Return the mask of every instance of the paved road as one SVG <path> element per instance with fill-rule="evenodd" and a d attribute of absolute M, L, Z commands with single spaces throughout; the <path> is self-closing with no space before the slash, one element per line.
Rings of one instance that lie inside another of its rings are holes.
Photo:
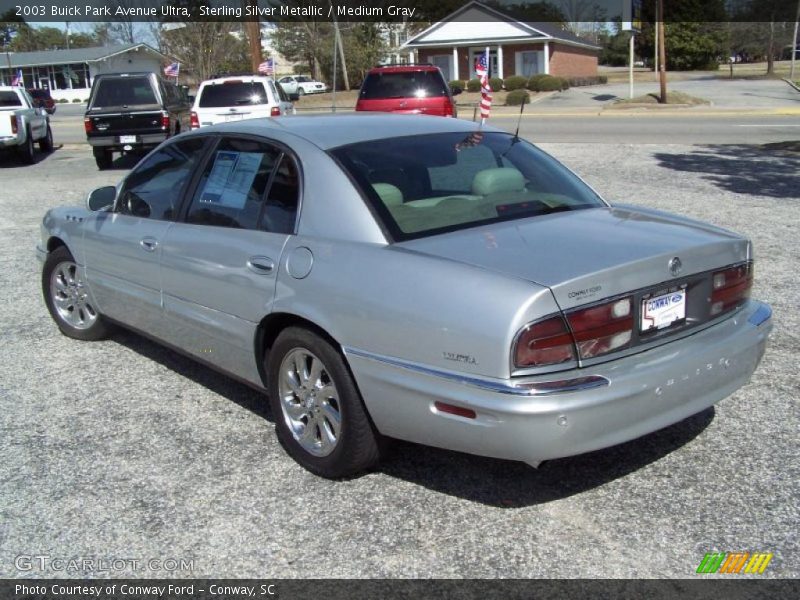
<path fill-rule="evenodd" d="M 0 163 L 0 269 L 6 296 L 0 326 L 0 577 L 78 575 L 89 573 L 15 570 L 14 557 L 42 553 L 54 558 L 193 559 L 193 571 L 117 572 L 113 575 L 282 577 L 691 577 L 704 554 L 713 551 L 768 551 L 776 554 L 764 577 L 800 577 L 798 498 L 800 494 L 797 353 L 799 347 L 797 209 L 800 160 L 796 154 L 763 151 L 753 147 L 551 144 L 543 146 L 574 168 L 610 200 L 643 204 L 708 220 L 753 237 L 758 260 L 754 295 L 773 304 L 777 326 L 763 363 L 750 384 L 716 407 L 655 434 L 602 452 L 545 463 L 539 469 L 401 443 L 377 472 L 344 482 L 322 481 L 299 468 L 278 446 L 269 412 L 258 394 L 131 333 L 121 332 L 104 343 L 80 343 L 58 334 L 41 301 L 39 270 L 33 255 L 40 219 L 49 206 L 79 203 L 90 188 L 116 182 L 125 169 L 98 172 L 85 149 L 61 149 L 30 167 Z"/>

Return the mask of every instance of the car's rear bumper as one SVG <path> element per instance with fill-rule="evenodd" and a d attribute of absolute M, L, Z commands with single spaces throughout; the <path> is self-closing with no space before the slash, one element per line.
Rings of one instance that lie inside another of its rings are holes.
<path fill-rule="evenodd" d="M 379 431 L 392 437 L 475 454 L 524 461 L 535 465 L 544 460 L 578 454 L 618 444 L 671 425 L 718 402 L 746 384 L 763 356 L 772 321 L 768 305 L 751 300 L 743 309 L 726 320 L 693 335 L 644 352 L 596 366 L 543 377 L 503 380 L 460 376 L 350 348 L 345 351 L 367 407 Z M 474 410 L 476 418 L 455 416 L 436 410 L 436 401 Z"/>
<path fill-rule="evenodd" d="M 0 149 L 15 148 L 23 144 L 23 139 L 19 136 L 5 136 L 0 138 Z"/>
<path fill-rule="evenodd" d="M 162 133 L 148 134 L 137 135 L 137 141 L 130 143 L 121 143 L 119 135 L 107 136 L 94 136 L 87 139 L 88 144 L 95 147 L 112 147 L 116 149 L 121 149 L 126 146 L 130 146 L 135 148 L 150 147 L 156 146 L 168 138 L 168 134 L 166 132 Z"/>

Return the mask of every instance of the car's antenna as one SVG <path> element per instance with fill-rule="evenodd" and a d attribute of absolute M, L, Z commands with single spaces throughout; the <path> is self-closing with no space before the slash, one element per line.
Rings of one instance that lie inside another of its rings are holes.
<path fill-rule="evenodd" d="M 520 112 L 518 117 L 518 121 L 516 129 L 514 136 L 514 139 L 517 140 L 519 139 L 519 131 L 521 123 L 521 119 L 522 117 L 525 104 L 525 100 L 527 99 L 527 96 L 523 96 L 522 102 L 520 106 Z"/>

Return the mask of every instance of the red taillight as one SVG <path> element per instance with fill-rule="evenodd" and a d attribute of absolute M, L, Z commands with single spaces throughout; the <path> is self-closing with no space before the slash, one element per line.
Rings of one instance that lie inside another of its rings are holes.
<path fill-rule="evenodd" d="M 445 100 L 443 116 L 450 117 L 455 117 L 453 102 L 446 98 Z"/>
<path fill-rule="evenodd" d="M 193 111 L 192 111 L 190 115 L 190 126 L 192 129 L 196 129 L 200 127 L 199 118 L 197 113 Z"/>
<path fill-rule="evenodd" d="M 271 108 L 270 112 L 270 116 L 273 117 L 280 116 L 281 114 L 280 108 L 276 106 L 275 106 Z"/>
<path fill-rule="evenodd" d="M 169 114 L 165 112 L 162 112 L 161 121 L 161 126 L 162 130 L 169 131 L 170 127 L 170 121 Z"/>
<path fill-rule="evenodd" d="M 716 316 L 737 307 L 749 298 L 753 277 L 752 263 L 746 263 L 714 273 L 712 280 L 711 311 L 711 317 Z"/>
<path fill-rule="evenodd" d="M 519 334 L 514 351 L 514 362 L 517 367 L 532 367 L 558 364 L 575 360 L 575 353 L 573 340 L 562 317 L 556 316 L 528 326 Z"/>
<path fill-rule="evenodd" d="M 591 358 L 628 347 L 631 342 L 633 325 L 634 321 L 633 316 L 632 297 L 627 297 L 595 306 L 570 312 L 567 316 L 576 344 L 578 354 L 581 359 Z"/>
<path fill-rule="evenodd" d="M 84 125 L 85 131 L 87 134 L 92 132 L 93 130 L 93 124 L 91 118 L 85 116 L 84 121 Z"/>
<path fill-rule="evenodd" d="M 12 134 L 17 134 L 18 132 L 18 126 L 17 119 L 16 115 L 11 114 L 13 115 L 10 115 L 11 127 Z"/>

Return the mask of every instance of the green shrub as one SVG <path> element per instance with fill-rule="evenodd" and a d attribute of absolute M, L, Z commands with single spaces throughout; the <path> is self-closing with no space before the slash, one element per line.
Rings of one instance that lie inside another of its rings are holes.
<path fill-rule="evenodd" d="M 462 80 L 453 80 L 448 83 L 449 88 L 459 87 L 458 88 L 462 89 L 462 91 L 466 89 L 466 81 Z"/>
<path fill-rule="evenodd" d="M 479 92 L 480 90 L 480 80 L 476 79 L 472 79 L 467 82 L 466 90 L 470 92 Z"/>
<path fill-rule="evenodd" d="M 506 78 L 504 82 L 506 90 L 509 91 L 517 90 L 525 88 L 528 81 L 526 77 L 516 75 Z"/>
<path fill-rule="evenodd" d="M 526 90 L 522 89 L 517 89 L 508 93 L 506 97 L 506 106 L 518 106 L 522 104 L 526 104 L 530 102 L 530 95 Z"/>
<path fill-rule="evenodd" d="M 530 78 L 528 82 L 527 88 L 532 91 L 540 92 L 553 91 L 560 91 L 562 88 L 562 82 L 561 78 L 543 74 L 535 75 Z"/>
<path fill-rule="evenodd" d="M 504 85 L 503 79 L 499 78 L 494 78 L 494 77 L 489 79 L 489 84 L 493 91 L 498 91 L 502 89 L 503 89 L 503 83 Z"/>
<path fill-rule="evenodd" d="M 570 87 L 570 83 L 568 79 L 567 78 L 559 77 L 559 79 L 561 83 L 561 90 L 568 90 Z"/>
<path fill-rule="evenodd" d="M 598 80 L 599 84 L 607 84 L 608 82 L 608 77 L 605 75 L 600 75 L 602 76 L 598 76 Z"/>
<path fill-rule="evenodd" d="M 68 103 L 68 100 L 64 98 L 61 98 L 55 101 L 60 104 L 67 103 Z"/>
<path fill-rule="evenodd" d="M 72 100 L 72 103 L 80 103 L 83 101 L 77 98 L 76 98 Z"/>
<path fill-rule="evenodd" d="M 607 83 L 607 76 L 581 76 L 579 77 L 571 77 L 567 78 L 567 80 L 569 87 L 589 86 L 594 85 L 603 84 Z"/>

